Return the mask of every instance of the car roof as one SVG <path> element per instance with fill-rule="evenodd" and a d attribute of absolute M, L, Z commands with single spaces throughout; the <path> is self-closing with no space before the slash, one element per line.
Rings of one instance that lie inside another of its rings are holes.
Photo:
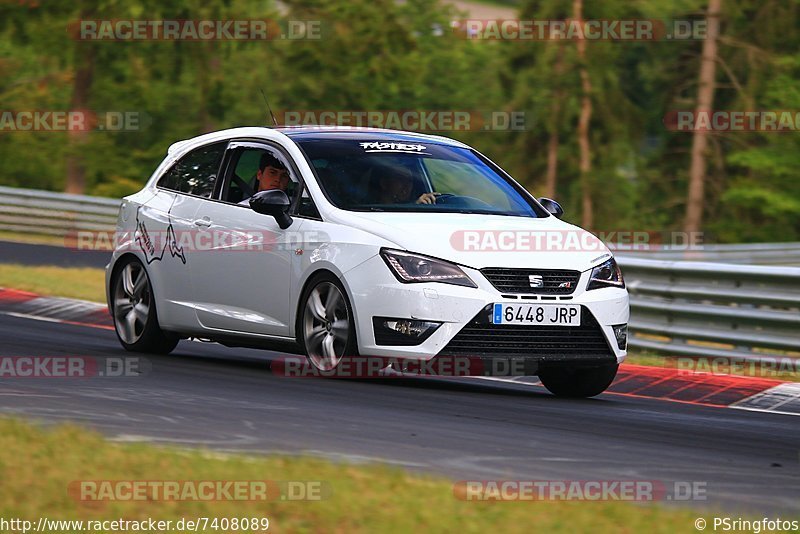
<path fill-rule="evenodd" d="M 363 139 L 368 138 L 375 141 L 419 142 L 424 141 L 455 146 L 465 146 L 461 142 L 442 136 L 425 134 L 417 132 L 363 127 L 333 126 L 329 127 L 307 126 L 299 126 L 295 127 L 277 127 L 276 129 L 296 141 L 312 141 L 329 139 L 348 140 Z"/>
<path fill-rule="evenodd" d="M 295 141 L 315 141 L 328 139 L 351 140 L 357 139 L 362 140 L 408 142 L 428 142 L 468 148 L 465 144 L 450 138 L 407 131 L 361 127 L 337 126 L 279 126 L 277 127 L 242 127 L 216 131 L 173 143 L 168 150 L 169 155 L 175 153 L 186 147 L 238 137 L 262 137 L 266 139 L 275 139 L 277 132 L 279 136 L 285 136 Z"/>

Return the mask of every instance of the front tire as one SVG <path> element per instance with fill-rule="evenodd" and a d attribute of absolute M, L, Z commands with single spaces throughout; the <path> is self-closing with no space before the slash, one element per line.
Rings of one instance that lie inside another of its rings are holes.
<path fill-rule="evenodd" d="M 147 353 L 168 354 L 176 347 L 179 341 L 178 337 L 162 331 L 158 323 L 154 293 L 147 273 L 142 263 L 136 259 L 128 259 L 115 273 L 111 281 L 111 312 L 117 336 L 121 344 L 127 351 Z"/>
<path fill-rule="evenodd" d="M 589 367 L 577 367 L 561 366 L 542 369 L 539 373 L 539 377 L 543 385 L 553 394 L 560 397 L 583 398 L 596 396 L 606 390 L 614 380 L 618 369 L 618 364 L 614 363 L 601 366 Z"/>
<path fill-rule="evenodd" d="M 303 294 L 298 325 L 298 341 L 308 358 L 309 363 L 318 371 L 330 371 L 336 368 L 344 358 L 357 356 L 357 346 L 352 308 L 346 292 L 339 280 L 331 274 L 325 273 L 314 278 L 308 285 Z"/>

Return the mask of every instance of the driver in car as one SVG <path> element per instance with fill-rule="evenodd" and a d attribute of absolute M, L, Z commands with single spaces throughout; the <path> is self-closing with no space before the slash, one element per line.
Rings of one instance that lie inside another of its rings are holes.
<path fill-rule="evenodd" d="M 259 168 L 256 174 L 255 181 L 255 192 L 277 189 L 286 192 L 290 179 L 288 170 L 285 164 L 269 152 L 264 152 L 261 156 L 259 163 Z M 245 205 L 249 205 L 249 197 L 242 200 L 239 204 Z"/>
<path fill-rule="evenodd" d="M 378 203 L 385 204 L 389 204 L 408 203 L 413 201 L 417 204 L 435 204 L 438 193 L 432 192 L 424 193 L 414 200 L 412 196 L 414 184 L 414 180 L 410 171 L 406 168 L 397 166 L 388 168 L 384 171 L 379 181 L 380 186 Z"/>

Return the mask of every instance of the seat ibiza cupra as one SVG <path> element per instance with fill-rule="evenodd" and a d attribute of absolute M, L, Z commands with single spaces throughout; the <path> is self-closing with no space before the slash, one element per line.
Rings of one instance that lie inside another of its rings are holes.
<path fill-rule="evenodd" d="M 458 356 L 483 363 L 482 375 L 538 375 L 545 387 L 560 396 L 593 396 L 607 389 L 626 354 L 629 302 L 622 275 L 610 251 L 591 234 L 561 220 L 562 209 L 554 200 L 535 198 L 493 162 L 469 146 L 444 137 L 366 128 L 278 128 L 246 127 L 216 132 L 175 143 L 142 190 L 122 200 L 115 249 L 106 274 L 109 306 L 121 344 L 130 351 L 168 353 L 184 338 L 208 339 L 230 346 L 262 347 L 305 354 L 310 368 L 330 371 L 352 356 L 427 362 Z"/>

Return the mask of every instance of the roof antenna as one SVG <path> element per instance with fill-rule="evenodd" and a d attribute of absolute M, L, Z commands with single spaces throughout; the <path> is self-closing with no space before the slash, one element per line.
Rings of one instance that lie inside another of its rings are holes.
<path fill-rule="evenodd" d="M 273 126 L 278 126 L 278 122 L 274 114 L 271 109 L 266 96 L 263 90 L 264 89 L 259 88 L 261 93 L 268 110 L 270 115 L 273 122 Z"/>

